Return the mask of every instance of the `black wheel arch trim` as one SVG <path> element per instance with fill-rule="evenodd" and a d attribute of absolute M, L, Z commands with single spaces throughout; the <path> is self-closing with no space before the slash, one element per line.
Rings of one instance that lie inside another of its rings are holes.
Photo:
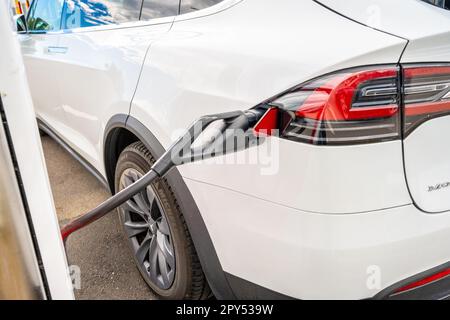
<path fill-rule="evenodd" d="M 297 300 L 291 297 L 274 291 L 261 286 L 228 273 L 225 273 L 228 281 L 234 292 L 236 292 L 239 299 L 246 300 L 282 300 L 280 301 L 289 300 Z"/>
<path fill-rule="evenodd" d="M 172 189 L 177 199 L 182 211 L 188 227 L 202 267 L 211 289 L 217 298 L 222 299 L 232 300 L 236 298 L 221 265 L 210 236 L 199 210 L 179 171 L 175 168 L 165 177 Z M 110 157 L 116 157 L 110 148 L 114 147 L 114 135 L 117 128 L 126 129 L 136 136 L 148 149 L 153 156 L 157 158 L 165 152 L 164 148 L 154 135 L 150 131 L 146 126 L 132 116 L 121 114 L 113 117 L 108 123 L 105 129 L 104 148 L 104 154 L 105 170 L 109 178 L 113 170 L 112 165 L 116 159 Z M 112 193 L 115 187 L 111 185 L 111 179 L 108 178 Z"/>
<path fill-rule="evenodd" d="M 108 122 L 105 128 L 105 131 L 103 145 L 103 158 L 106 177 L 107 177 L 107 183 L 112 194 L 116 193 L 115 192 L 114 180 L 115 172 L 115 164 L 117 164 L 118 157 L 114 149 L 117 147 L 117 137 L 118 133 L 116 129 L 127 129 L 126 124 L 128 117 L 126 114 L 119 114 L 112 117 Z"/>

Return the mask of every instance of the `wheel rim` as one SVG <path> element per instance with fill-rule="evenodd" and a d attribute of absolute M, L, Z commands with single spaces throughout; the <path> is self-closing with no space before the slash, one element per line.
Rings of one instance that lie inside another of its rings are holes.
<path fill-rule="evenodd" d="M 173 284 L 176 268 L 172 237 L 165 212 L 158 197 L 153 188 L 150 186 L 121 206 L 121 214 L 125 232 L 131 244 L 138 266 L 146 279 L 161 289 L 166 290 Z M 120 180 L 120 189 L 124 189 L 142 177 L 141 173 L 134 169 L 127 169 L 122 174 Z"/>

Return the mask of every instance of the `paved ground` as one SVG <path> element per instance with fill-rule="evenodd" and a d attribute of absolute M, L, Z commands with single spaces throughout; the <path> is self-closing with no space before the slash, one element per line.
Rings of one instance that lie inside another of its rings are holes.
<path fill-rule="evenodd" d="M 68 256 L 70 264 L 79 266 L 81 270 L 81 290 L 75 291 L 78 299 L 154 299 L 135 266 L 120 228 L 116 213 L 113 213 L 76 234 L 69 239 L 67 246 Z M 60 224 L 94 207 L 109 196 L 109 192 L 79 164 L 50 138 L 47 136 L 42 138 L 45 156 L 57 212 Z"/>

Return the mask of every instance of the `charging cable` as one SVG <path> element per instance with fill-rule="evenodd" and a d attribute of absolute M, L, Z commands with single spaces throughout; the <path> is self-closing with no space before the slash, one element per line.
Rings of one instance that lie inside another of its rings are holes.
<path fill-rule="evenodd" d="M 72 233 L 83 228 L 106 215 L 132 198 L 143 190 L 148 186 L 166 175 L 170 170 L 176 166 L 243 150 L 251 146 L 252 135 L 247 135 L 245 139 L 234 139 L 237 133 L 245 133 L 256 125 L 268 110 L 264 108 L 257 108 L 245 111 L 239 111 L 206 116 L 202 117 L 193 123 L 189 129 L 155 162 L 150 171 L 134 183 L 108 199 L 92 210 L 71 221 L 61 229 L 61 233 L 64 243 Z M 253 136 L 254 141 L 258 142 L 258 138 Z"/>

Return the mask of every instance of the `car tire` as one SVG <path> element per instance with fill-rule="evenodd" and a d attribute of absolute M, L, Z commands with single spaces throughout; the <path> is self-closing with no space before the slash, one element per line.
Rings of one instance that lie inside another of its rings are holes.
<path fill-rule="evenodd" d="M 207 299 L 212 295 L 201 266 L 186 223 L 175 196 L 170 186 L 165 179 L 162 179 L 137 196 L 144 198 L 133 198 L 119 209 L 119 217 L 123 230 L 131 249 L 136 265 L 145 281 L 158 298 L 172 300 L 186 299 L 193 300 Z M 137 142 L 126 147 L 120 155 L 117 163 L 115 177 L 115 188 L 119 191 L 126 187 L 123 182 L 130 182 L 127 175 L 133 176 L 137 173 L 141 176 L 148 172 L 155 160 L 143 143 Z M 159 226 L 167 225 L 159 229 L 170 229 L 162 232 L 150 230 L 139 235 L 141 239 L 140 241 L 137 235 L 133 238 L 135 232 L 130 232 L 130 226 L 142 219 L 141 223 L 145 224 L 146 220 L 141 217 L 142 212 L 139 208 L 140 214 L 130 210 L 130 204 L 134 210 L 138 203 L 142 205 L 145 195 L 148 200 L 144 202 L 153 216 L 147 219 L 155 222 L 156 227 L 154 229 L 158 228 L 158 219 L 160 220 Z M 143 243 L 142 237 L 154 239 L 157 245 L 150 244 L 148 256 L 143 262 L 141 251 L 137 251 Z M 169 263 L 164 264 L 169 260 L 164 257 L 169 255 L 172 250 L 174 265 L 173 272 L 170 276 L 164 275 L 155 276 L 158 272 L 167 271 Z M 158 201 L 157 205 L 150 205 L 150 198 L 154 196 L 153 202 Z M 161 209 L 161 218 L 153 213 Z M 156 257 L 157 263 L 152 263 L 154 257 Z M 167 254 L 160 253 L 165 250 Z M 169 235 L 163 234 L 163 232 L 169 233 Z M 167 247 L 172 249 L 166 251 Z M 136 176 L 135 181 L 140 177 Z M 132 222 L 127 223 L 127 219 Z M 158 253 L 154 254 L 155 249 Z M 159 248 L 160 244 L 163 248 Z"/>

